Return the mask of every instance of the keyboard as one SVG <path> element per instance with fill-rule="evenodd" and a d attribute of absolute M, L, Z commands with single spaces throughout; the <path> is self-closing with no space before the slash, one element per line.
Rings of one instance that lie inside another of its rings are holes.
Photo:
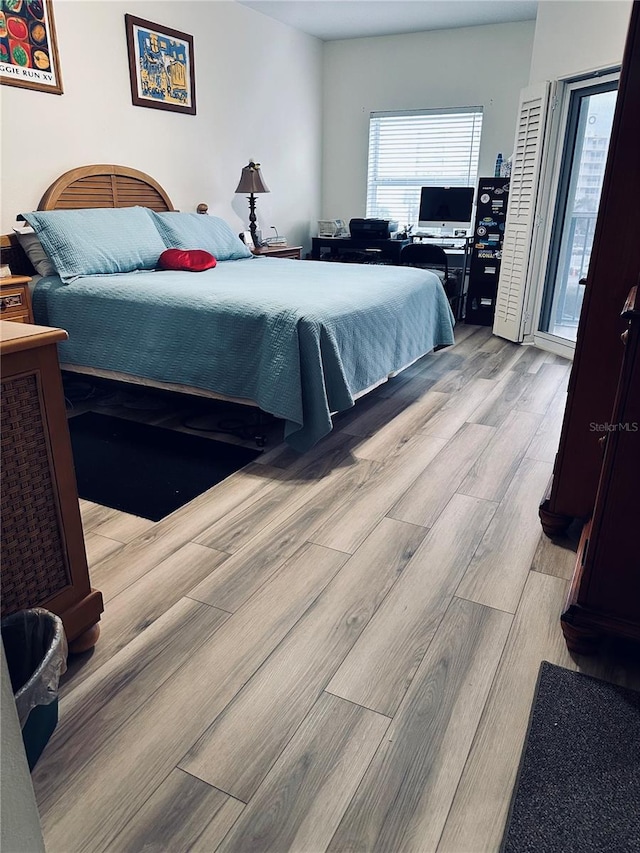
<path fill-rule="evenodd" d="M 421 235 L 412 235 L 420 242 L 425 242 L 431 245 L 434 245 L 446 249 L 455 249 L 464 250 L 465 244 L 464 239 L 451 240 L 453 239 L 428 237 L 425 235 Z"/>

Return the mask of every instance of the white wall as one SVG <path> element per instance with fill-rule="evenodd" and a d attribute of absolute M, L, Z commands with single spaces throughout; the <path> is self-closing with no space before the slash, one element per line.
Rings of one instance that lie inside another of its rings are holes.
<path fill-rule="evenodd" d="M 1 734 L 0 759 L 0 849 L 6 853 L 44 853 L 44 846 L 37 808 L 26 757 L 3 645 L 0 641 L 0 675 L 1 689 L 0 702 Z"/>
<path fill-rule="evenodd" d="M 539 0 L 530 74 L 530 81 L 535 82 L 579 75 L 583 72 L 621 64 L 632 4 L 631 0 Z"/>
<path fill-rule="evenodd" d="M 211 213 L 224 217 L 238 231 L 249 226 L 247 198 L 233 195 L 243 167 L 252 156 L 260 162 L 270 194 L 258 196 L 257 213 L 264 231 L 274 224 L 294 242 L 307 238 L 320 213 L 322 42 L 234 2 L 143 2 L 132 0 L 57 0 L 54 4 L 64 94 L 60 96 L 5 86 L 1 88 L 2 127 L 1 178 L 2 182 L 1 219 L 2 234 L 11 230 L 17 213 L 35 208 L 46 187 L 65 170 L 91 163 L 114 163 L 138 168 L 152 175 L 166 189 L 176 207 L 193 212 L 199 202 L 207 202 Z M 124 18 L 127 12 L 193 35 L 196 76 L 197 116 L 132 106 Z"/>
<path fill-rule="evenodd" d="M 330 42 L 325 46 L 323 132 L 324 142 L 322 208 L 324 218 L 348 219 L 365 215 L 369 116 L 371 111 L 483 105 L 484 109 L 483 129 L 480 154 L 480 175 L 493 175 L 497 152 L 510 155 L 513 144 L 519 92 L 528 82 L 535 23 L 531 21 L 392 36 Z"/>

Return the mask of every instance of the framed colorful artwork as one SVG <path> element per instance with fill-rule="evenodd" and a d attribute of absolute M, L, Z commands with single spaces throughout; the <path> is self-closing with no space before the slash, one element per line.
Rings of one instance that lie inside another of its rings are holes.
<path fill-rule="evenodd" d="M 0 83 L 20 87 L 58 94 L 63 93 L 52 5 L 51 0 L 3 0 L 0 4 Z"/>
<path fill-rule="evenodd" d="M 193 36 L 126 14 L 125 18 L 132 96 L 132 104 L 139 106 L 168 110 L 194 115 L 196 111 Z"/>

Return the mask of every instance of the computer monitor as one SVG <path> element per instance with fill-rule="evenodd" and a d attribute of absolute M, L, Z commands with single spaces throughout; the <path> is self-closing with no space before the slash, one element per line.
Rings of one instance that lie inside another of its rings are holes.
<path fill-rule="evenodd" d="M 419 227 L 427 229 L 440 229 L 453 234 L 454 230 L 468 230 L 471 226 L 474 191 L 473 187 L 443 187 L 427 186 L 421 188 L 421 195 L 419 211 Z"/>

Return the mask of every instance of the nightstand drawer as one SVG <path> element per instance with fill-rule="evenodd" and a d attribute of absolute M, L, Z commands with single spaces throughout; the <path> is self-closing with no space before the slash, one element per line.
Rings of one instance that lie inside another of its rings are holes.
<path fill-rule="evenodd" d="M 0 320 L 28 323 L 32 322 L 28 305 L 26 294 L 22 292 L 8 292 L 4 291 L 0 295 Z"/>
<path fill-rule="evenodd" d="M 15 313 L 24 313 L 27 311 L 26 296 L 22 287 L 16 288 L 3 288 L 0 294 L 0 313 L 3 319 L 7 319 L 7 315 Z"/>
<path fill-rule="evenodd" d="M 28 287 L 29 277 L 14 277 L 0 279 L 0 320 L 16 321 L 20 322 L 33 323 L 30 295 Z"/>

